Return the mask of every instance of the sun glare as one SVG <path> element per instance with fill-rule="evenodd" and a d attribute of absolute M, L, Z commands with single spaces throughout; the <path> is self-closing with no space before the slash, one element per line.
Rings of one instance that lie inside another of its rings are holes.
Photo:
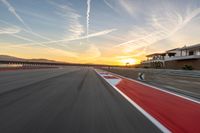
<path fill-rule="evenodd" d="M 127 64 L 132 65 L 137 64 L 137 60 L 132 58 L 126 58 L 128 59 L 123 59 L 122 58 L 121 63 L 125 65 Z"/>

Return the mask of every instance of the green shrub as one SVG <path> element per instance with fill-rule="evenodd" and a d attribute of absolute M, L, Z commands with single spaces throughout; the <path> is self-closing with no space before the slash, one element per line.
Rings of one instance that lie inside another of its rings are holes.
<path fill-rule="evenodd" d="M 181 69 L 188 70 L 193 70 L 193 67 L 190 65 L 186 65 Z"/>

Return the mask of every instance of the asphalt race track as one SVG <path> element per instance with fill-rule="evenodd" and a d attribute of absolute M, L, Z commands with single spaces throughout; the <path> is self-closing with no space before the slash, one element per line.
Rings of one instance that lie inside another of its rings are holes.
<path fill-rule="evenodd" d="M 84 68 L 71 67 L 60 69 L 29 70 L 0 72 L 0 133 L 135 133 L 156 133 L 161 131 L 147 118 L 106 82 L 91 68 Z"/>

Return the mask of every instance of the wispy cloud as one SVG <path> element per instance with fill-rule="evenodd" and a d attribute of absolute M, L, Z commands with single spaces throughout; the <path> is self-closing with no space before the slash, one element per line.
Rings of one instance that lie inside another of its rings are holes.
<path fill-rule="evenodd" d="M 66 4 L 62 5 L 59 4 L 52 1 L 50 1 L 48 2 L 53 5 L 58 9 L 54 12 L 57 14 L 62 18 L 66 26 L 64 27 L 65 33 L 64 37 L 62 38 L 68 38 L 68 39 L 80 37 L 84 32 L 84 30 L 83 26 L 80 22 L 81 15 L 74 9 L 69 5 Z"/>
<path fill-rule="evenodd" d="M 11 13 L 24 25 L 26 29 L 24 29 L 25 31 L 31 34 L 46 40 L 52 40 L 39 34 L 34 32 L 33 31 L 25 22 L 22 18 L 16 11 L 16 9 L 7 1 L 9 0 L 1 0 L 3 4 L 7 7 L 10 12 Z"/>
<path fill-rule="evenodd" d="M 181 16 L 181 15 L 177 13 L 177 15 L 179 19 L 179 24 L 174 30 L 172 33 L 172 34 L 183 28 L 185 26 L 194 18 L 198 15 L 200 14 L 200 8 L 196 8 L 198 9 L 195 9 L 191 11 L 189 11 L 185 18 Z"/>
<path fill-rule="evenodd" d="M 131 15 L 135 14 L 134 13 L 134 6 L 131 2 L 131 0 L 118 0 L 121 6 Z"/>
<path fill-rule="evenodd" d="M 10 36 L 12 36 L 16 38 L 20 39 L 31 42 L 35 43 L 37 42 L 31 39 L 20 35 L 14 34 L 10 34 Z M 45 45 L 40 45 L 43 46 Z"/>
<path fill-rule="evenodd" d="M 114 9 L 114 6 L 109 3 L 108 0 L 104 0 L 105 4 L 112 9 L 117 12 L 118 12 L 118 9 L 117 11 L 115 7 Z"/>
<path fill-rule="evenodd" d="M 46 40 L 50 40 L 48 41 L 53 40 L 49 38 L 35 32 L 25 29 L 23 29 L 24 31 L 33 35 L 40 38 Z"/>
<path fill-rule="evenodd" d="M 151 33 L 145 36 L 139 37 L 141 38 L 135 38 L 137 39 L 127 41 L 119 44 L 120 45 L 113 46 L 115 47 L 119 47 L 124 45 L 131 44 L 135 42 L 140 41 L 145 39 L 149 39 L 147 38 L 152 37 L 156 35 L 160 34 L 160 32 L 153 32 L 155 33 Z"/>
<path fill-rule="evenodd" d="M 30 38 L 22 36 L 21 34 L 20 36 L 21 31 L 25 31 L 26 33 L 33 34 L 31 32 L 25 29 L 12 24 L 7 22 L 3 20 L 0 20 L 0 22 L 6 25 L 6 27 L 5 28 L 1 28 L 3 32 L 4 31 L 5 33 L 5 29 L 10 30 L 12 29 L 13 32 L 8 33 L 7 31 L 8 35 L 9 35 L 16 38 L 30 42 L 38 43 L 38 42 Z M 45 45 L 40 45 L 43 46 Z M 14 30 L 15 29 L 17 30 Z M 15 31 L 17 32 L 14 32 Z"/>
<path fill-rule="evenodd" d="M 91 44 L 87 50 L 83 52 L 78 54 L 79 57 L 83 57 L 79 59 L 81 60 L 79 61 L 83 62 L 87 62 L 91 63 L 92 61 L 93 60 L 101 56 L 101 52 L 100 52 L 99 48 L 94 45 Z"/>
<path fill-rule="evenodd" d="M 10 28 L 6 27 L 4 28 L 0 28 L 0 34 L 15 34 L 20 32 L 22 30 L 20 28 L 14 27 L 8 27 Z"/>
<path fill-rule="evenodd" d="M 20 33 L 21 29 L 20 28 L 12 27 L 8 27 L 10 28 L 6 27 L 4 28 L 0 28 L 0 35 L 3 34 L 4 34 L 15 37 L 16 38 L 30 42 L 35 42 L 35 41 L 29 38 L 21 36 L 22 35 L 17 35 L 17 33 Z"/>
<path fill-rule="evenodd" d="M 136 38 L 119 44 L 113 47 L 123 47 L 125 53 L 126 52 L 131 52 L 142 47 L 146 47 L 155 43 L 162 40 L 166 39 L 170 37 L 182 29 L 198 15 L 200 14 L 200 8 L 198 8 L 191 10 L 191 8 L 187 14 L 185 15 L 175 10 L 169 9 L 161 14 L 159 16 L 155 14 L 150 16 L 149 18 L 149 22 L 151 22 L 146 26 L 145 26 L 138 28 L 133 28 L 132 30 L 133 34 L 128 34 L 130 35 L 134 38 L 134 33 Z M 140 35 L 139 33 L 145 33 Z"/>
<path fill-rule="evenodd" d="M 133 1 L 131 0 L 104 0 L 104 3 L 109 7 L 116 12 L 120 14 L 122 14 L 121 10 L 122 11 L 123 11 L 129 14 L 129 15 L 133 15 L 135 12 L 135 6 L 133 5 Z"/>
<path fill-rule="evenodd" d="M 121 46 L 121 50 L 125 52 L 131 52 L 142 47 L 146 47 L 151 45 L 157 42 L 168 38 L 172 36 L 182 29 L 189 23 L 198 15 L 200 14 L 200 8 L 193 6 L 188 5 L 184 5 L 185 10 L 179 10 L 179 8 L 183 8 L 183 4 L 182 7 L 175 7 L 176 3 L 167 1 L 162 1 L 159 5 L 156 3 L 152 2 L 148 3 L 153 5 L 149 6 L 145 6 L 143 2 L 139 2 L 128 0 L 104 0 L 105 4 L 115 11 L 121 14 L 119 11 L 121 9 L 125 10 L 128 14 L 132 15 L 136 13 L 141 12 L 143 17 L 139 16 L 138 15 L 139 22 L 142 17 L 142 22 L 141 24 L 137 24 L 133 26 L 130 25 L 129 31 L 127 31 L 126 35 L 124 38 L 125 41 L 114 46 L 113 48 L 119 49 Z M 143 8 L 138 8 L 137 6 L 139 5 L 143 5 Z"/>
<path fill-rule="evenodd" d="M 104 30 L 99 32 L 93 33 L 88 35 L 88 38 L 99 36 L 105 35 L 115 31 L 118 29 L 106 29 L 108 30 Z M 87 36 L 82 37 L 85 38 Z"/>
<path fill-rule="evenodd" d="M 2 20 L 0 20 L 0 22 L 4 22 L 2 23 L 6 24 L 3 28 L 1 25 L 0 30 L 0 35 L 3 34 L 5 34 L 19 39 L 30 42 L 35 42 L 33 43 L 37 42 L 29 38 L 28 38 L 17 34 L 21 34 L 20 33 L 23 29 L 16 26 L 17 25 L 12 25 Z"/>
<path fill-rule="evenodd" d="M 87 19 L 86 17 L 87 21 L 87 36 L 89 32 L 90 19 L 90 15 L 91 5 L 91 0 L 87 0 Z"/>
<path fill-rule="evenodd" d="M 18 14 L 13 6 L 6 0 L 1 0 L 4 5 L 7 6 L 7 7 L 11 14 L 12 13 L 27 29 L 30 29 L 30 27 L 26 25 L 26 24 L 19 14 Z"/>
<path fill-rule="evenodd" d="M 31 43 L 25 45 L 32 45 L 45 44 L 49 44 L 62 42 L 66 42 L 79 40 L 95 37 L 105 35 L 117 30 L 118 29 L 109 29 L 105 30 L 98 32 L 90 34 L 87 36 L 87 35 L 79 37 L 67 39 L 57 40 L 50 41 L 37 43 Z"/>

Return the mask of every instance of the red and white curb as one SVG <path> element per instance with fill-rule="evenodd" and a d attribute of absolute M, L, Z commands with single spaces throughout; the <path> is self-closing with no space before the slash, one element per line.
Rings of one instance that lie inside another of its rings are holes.
<path fill-rule="evenodd" d="M 190 133 L 200 133 L 200 125 L 199 127 L 200 119 L 200 102 L 180 95 L 149 85 L 145 84 L 141 82 L 126 78 L 122 76 L 108 72 L 103 71 L 99 70 L 96 70 L 97 73 L 117 91 L 125 98 L 145 116 L 153 123 L 163 132 L 168 133 L 172 132 L 177 133 L 181 133 L 185 132 Z"/>

